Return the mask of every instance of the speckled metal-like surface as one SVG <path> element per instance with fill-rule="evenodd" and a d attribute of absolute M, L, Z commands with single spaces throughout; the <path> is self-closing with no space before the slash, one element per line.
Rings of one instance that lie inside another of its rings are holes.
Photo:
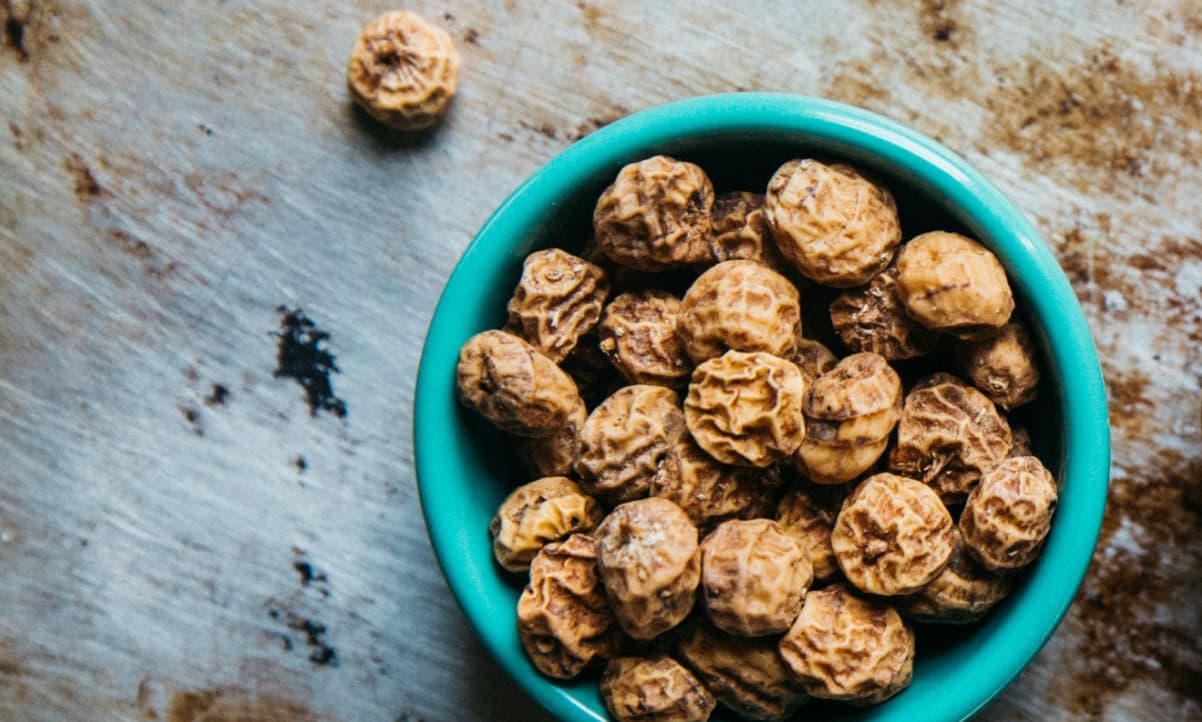
<path fill-rule="evenodd" d="M 449 594 L 429 549 L 415 494 L 410 433 L 412 392 L 420 342 L 444 280 L 475 230 L 515 185 L 567 144 L 627 112 L 690 95 L 747 88 L 808 93 L 855 103 L 908 123 L 965 155 L 1032 217 L 1072 278 L 1097 341 L 1111 395 L 1114 455 L 1110 505 L 1094 565 L 1063 626 L 1029 669 L 980 716 L 988 720 L 1185 720 L 1202 718 L 1202 440 L 1202 210 L 1202 7 L 1190 0 L 1080 4 L 1070 0 L 775 3 L 740 11 L 738 2 L 409 4 L 456 35 L 464 56 L 459 95 L 442 125 L 413 139 L 382 130 L 351 106 L 342 74 L 357 28 L 390 6 L 377 2 L 221 2 L 0 0 L 0 530 L 0 719 L 123 719 L 179 722 L 545 720 L 483 653 Z"/>

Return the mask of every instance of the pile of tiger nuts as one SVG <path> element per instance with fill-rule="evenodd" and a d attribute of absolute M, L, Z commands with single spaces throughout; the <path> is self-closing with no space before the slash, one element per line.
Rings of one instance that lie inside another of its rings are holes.
<path fill-rule="evenodd" d="M 1057 484 L 1006 414 L 1035 398 L 1039 377 L 1035 350 L 1026 328 L 1013 318 L 1014 300 L 1005 272 L 991 251 L 957 232 L 926 232 L 904 242 L 896 204 L 889 190 L 849 165 L 797 159 L 780 166 L 763 193 L 739 192 L 717 195 L 704 170 L 693 164 L 659 155 L 624 167 L 596 203 L 591 242 L 574 254 L 555 248 L 529 254 L 508 307 L 508 324 L 467 340 L 458 359 L 460 401 L 510 435 L 529 479 L 500 504 L 490 528 L 496 560 L 506 571 L 530 575 L 517 607 L 517 631 L 533 665 L 548 678 L 570 679 L 602 664 L 601 697 L 615 720 L 707 720 L 718 703 L 749 720 L 785 720 L 813 697 L 870 706 L 904 691 L 913 677 L 915 624 L 976 622 L 1012 589 L 1015 572 L 1037 558 L 1057 502 Z M 805 298 L 823 298 L 830 321 L 826 344 L 802 332 Z M 690 285 L 680 297 L 671 291 L 683 276 Z"/>

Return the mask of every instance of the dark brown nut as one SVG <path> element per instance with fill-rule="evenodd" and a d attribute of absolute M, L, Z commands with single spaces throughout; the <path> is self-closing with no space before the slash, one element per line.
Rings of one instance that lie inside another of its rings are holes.
<path fill-rule="evenodd" d="M 632 385 L 618 390 L 593 410 L 584 423 L 581 433 L 581 450 L 576 469 L 585 490 L 617 503 L 647 496 L 651 482 L 664 458 L 686 435 L 684 416 L 679 408 L 679 398 L 674 391 L 660 386 Z"/>
<path fill-rule="evenodd" d="M 681 509 L 666 499 L 653 497 L 625 503 L 617 507 L 601 522 L 595 533 L 598 566 L 610 605 L 623 629 L 631 638 L 641 640 L 651 639 L 679 624 L 692 610 L 700 577 L 701 562 L 696 528 Z"/>
<path fill-rule="evenodd" d="M 609 281 L 604 269 L 562 250 L 554 248 L 532 252 L 524 261 L 521 277 L 508 306 L 508 324 L 505 330 L 525 339 L 556 363 L 561 362 L 577 345 L 581 338 L 593 328 L 600 319 L 605 301 L 609 293 Z"/>
<path fill-rule="evenodd" d="M 890 471 L 921 480 L 934 488 L 946 504 L 960 503 L 976 485 L 983 474 L 1007 456 L 1012 443 L 1012 435 L 1008 423 L 990 400 L 977 390 L 950 374 L 938 373 L 922 379 L 906 396 L 897 435 L 897 445 L 888 457 Z"/>
<path fill-rule="evenodd" d="M 730 351 L 719 357 L 705 362 L 695 369 L 684 406 L 685 421 L 694 440 L 708 453 L 720 462 L 741 466 L 766 467 L 793 454 L 806 434 L 801 410 L 806 388 L 802 372 L 789 361 L 764 353 L 746 353 Z"/>
<path fill-rule="evenodd" d="M 598 329 L 601 349 L 619 372 L 629 383 L 658 385 L 676 388 L 687 385 L 692 366 L 684 345 L 677 335 L 677 317 L 681 302 L 670 293 L 656 289 L 621 294 L 612 300 L 606 308 Z"/>
<path fill-rule="evenodd" d="M 456 92 L 460 62 L 460 55 L 449 35 L 445 31 L 412 12 L 397 11 L 384 14 L 363 28 L 352 49 L 347 69 L 347 82 L 352 99 L 371 116 L 388 125 L 403 130 L 415 130 L 430 126 L 441 116 Z"/>
<path fill-rule="evenodd" d="M 919 481 L 882 472 L 866 479 L 845 500 L 831 534 L 831 540 L 837 561 L 846 578 L 859 589 L 871 594 L 886 596 L 910 594 L 922 588 L 938 575 L 948 563 L 954 545 L 953 520 L 934 490 Z"/>
<path fill-rule="evenodd" d="M 1012 445 L 1007 457 L 1029 456 L 1033 455 L 1031 448 L 1031 438 L 1027 428 L 1020 426 L 1012 426 Z"/>
<path fill-rule="evenodd" d="M 515 449 L 519 460 L 525 469 L 536 476 L 564 476 L 574 473 L 574 465 L 580 451 L 580 434 L 587 416 L 587 410 L 583 401 L 579 401 L 569 420 L 549 436 L 533 438 L 518 437 L 515 441 Z"/>
<path fill-rule="evenodd" d="M 850 166 L 843 164 L 826 165 L 814 159 L 790 161 L 777 170 L 767 189 L 765 212 L 775 243 L 782 255 L 804 276 L 822 284 L 838 287 L 851 287 L 866 283 L 889 264 L 901 239 L 901 231 L 895 202 L 888 190 L 871 182 Z"/>
<path fill-rule="evenodd" d="M 550 435 L 571 421 L 581 399 L 574 381 L 552 361 L 525 341 L 508 333 L 493 330 L 483 332 L 469 339 L 461 348 L 457 369 L 457 389 L 460 400 L 502 430 L 518 436 L 537 437 Z"/>
<path fill-rule="evenodd" d="M 710 215 L 714 199 L 713 186 L 703 170 L 696 165 L 660 155 L 622 167 L 613 184 L 603 192 L 595 208 L 593 222 L 596 241 L 607 256 L 617 263 L 639 270 L 654 271 L 706 261 L 709 251 Z"/>
<path fill-rule="evenodd" d="M 788 358 L 796 364 L 807 376 L 807 380 L 811 382 L 833 369 L 838 362 L 838 358 L 824 345 L 817 341 L 805 338 L 798 338 L 795 351 Z"/>
<path fill-rule="evenodd" d="M 610 661 L 601 680 L 601 695 L 607 709 L 617 722 L 704 722 L 708 720 L 716 704 L 714 697 L 685 667 L 666 655 L 652 658 L 634 657 L 620 657 Z"/>
<path fill-rule="evenodd" d="M 731 518 L 747 519 L 763 516 L 769 508 L 771 489 L 757 470 L 724 465 L 718 462 L 698 446 L 690 437 L 686 436 L 664 459 L 651 483 L 650 495 L 668 499 L 679 506 L 699 528 L 706 528 Z"/>
<path fill-rule="evenodd" d="M 903 690 L 911 680 L 915 641 L 914 636 L 895 609 L 881 602 L 857 596 L 841 583 L 808 593 L 801 612 L 779 646 L 784 661 L 809 694 L 815 697 L 867 704 L 882 702 Z"/>
<path fill-rule="evenodd" d="M 896 292 L 898 272 L 896 266 L 891 266 L 873 278 L 867 286 L 847 291 L 839 295 L 829 307 L 833 327 L 848 348 L 856 352 L 873 352 L 889 360 L 902 360 L 924 355 L 934 349 L 938 338 L 937 334 L 910 318 Z"/>
<path fill-rule="evenodd" d="M 717 264 L 699 276 L 683 297 L 677 320 L 677 332 L 691 358 L 697 363 L 716 357 L 729 350 L 750 352 L 761 351 L 782 357 L 791 355 L 801 331 L 800 297 L 796 288 L 783 276 L 763 265 L 752 261 L 734 260 Z"/>
<path fill-rule="evenodd" d="M 996 335 L 977 341 L 962 342 L 956 347 L 957 359 L 968 378 L 994 403 L 1009 411 L 1035 400 L 1040 376 L 1036 360 L 1036 351 L 1027 331 L 1019 322 L 1005 324 Z"/>
<path fill-rule="evenodd" d="M 711 215 L 711 234 L 709 238 L 710 262 L 715 263 L 738 259 L 754 261 L 771 267 L 775 270 L 781 270 L 781 263 L 772 241 L 764 212 L 764 195 L 750 192 L 732 192 L 719 195 L 715 200 Z"/>
<path fill-rule="evenodd" d="M 1008 458 L 984 475 L 979 485 L 969 496 L 959 522 L 959 528 L 969 552 L 989 570 L 1009 570 L 1023 567 L 1035 560 L 1048 533 L 1058 500 L 1057 486 L 1051 474 L 1035 456 Z"/>
<path fill-rule="evenodd" d="M 602 509 L 571 480 L 560 476 L 539 479 L 519 487 L 504 500 L 491 521 L 489 530 L 493 540 L 494 553 L 499 563 L 508 571 L 517 572 L 525 571 L 539 550 L 549 543 L 563 539 L 576 532 L 588 532 L 595 528 L 604 515 Z"/>
<path fill-rule="evenodd" d="M 835 577 L 840 571 L 836 561 L 831 540 L 831 532 L 846 495 L 843 486 L 817 486 L 803 483 L 798 484 L 787 491 L 778 503 L 775 518 L 780 528 L 797 539 L 808 551 L 815 581 L 823 581 Z"/>
<path fill-rule="evenodd" d="M 800 610 L 802 600 L 813 578 L 808 549 L 769 519 L 725 521 L 701 543 L 702 565 L 701 581 L 707 614 L 714 626 L 729 633 L 745 636 L 762 636 L 781 633 L 788 629 Z"/>
<path fill-rule="evenodd" d="M 897 293 L 910 316 L 929 328 L 948 331 L 962 337 L 979 335 L 982 331 L 999 328 L 1008 321 L 1014 308 L 1014 299 L 1004 270 L 997 258 L 981 244 L 956 233 L 936 231 L 919 235 L 903 246 L 898 258 Z"/>
<path fill-rule="evenodd" d="M 621 639 L 620 630 L 609 608 L 597 572 L 595 546 L 592 538 L 581 534 L 574 534 L 561 543 L 548 544 L 535 556 L 530 566 L 530 580 L 519 598 L 517 609 L 517 626 L 519 638 L 528 656 L 539 671 L 552 678 L 569 679 L 578 675 L 594 660 L 616 657 Z"/>
<path fill-rule="evenodd" d="M 897 599 L 898 609 L 903 615 L 914 620 L 928 623 L 965 624 L 977 621 L 1008 594 L 1012 587 L 1012 576 L 991 572 L 972 559 L 963 542 L 960 533 L 956 530 L 954 547 L 949 563 L 940 574 L 915 594 Z"/>
<path fill-rule="evenodd" d="M 749 638 L 727 634 L 703 623 L 692 623 L 683 627 L 676 646 L 678 659 L 693 671 L 706 688 L 724 705 L 748 720 L 776 722 L 788 719 L 811 699 L 785 665 L 777 648 L 778 640 L 774 637 Z"/>

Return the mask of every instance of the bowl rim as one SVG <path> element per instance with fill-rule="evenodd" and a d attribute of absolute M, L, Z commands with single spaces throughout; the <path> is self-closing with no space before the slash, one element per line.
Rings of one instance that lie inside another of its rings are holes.
<path fill-rule="evenodd" d="M 896 170 L 928 196 L 939 200 L 969 231 L 995 251 L 1024 297 L 1055 378 L 1062 381 L 1059 391 L 1063 417 L 1074 421 L 1061 430 L 1060 484 L 1072 483 L 1073 505 L 1061 505 L 1041 561 L 999 631 L 1019 632 L 1008 646 L 992 645 L 989 664 L 969 675 L 942 669 L 957 685 L 953 691 L 940 690 L 938 715 L 927 719 L 966 720 L 1004 689 L 1046 643 L 1068 610 L 1088 567 L 1101 528 L 1109 477 L 1110 442 L 1105 389 L 1094 344 L 1078 300 L 1052 252 L 1023 214 L 974 168 L 942 144 L 877 113 L 826 99 L 783 93 L 732 93 L 694 97 L 650 108 L 613 122 L 565 149 L 527 179 L 502 202 L 470 242 L 445 285 L 427 332 L 415 388 L 413 440 L 419 498 L 433 549 L 454 596 L 478 636 L 503 669 L 551 713 L 564 720 L 604 720 L 562 686 L 537 674 L 510 640 L 489 618 L 496 610 L 475 595 L 481 573 L 497 573 L 468 562 L 466 531 L 432 523 L 452 500 L 432 490 L 445 468 L 445 457 L 433 452 L 455 425 L 453 383 L 448 395 L 447 373 L 467 336 L 455 328 L 462 312 L 455 298 L 475 285 L 473 276 L 492 262 L 488 259 L 529 235 L 566 189 L 578 186 L 601 172 L 645 156 L 648 148 L 665 147 L 684 138 L 765 132 L 798 137 L 799 144 L 821 144 L 839 156 L 871 158 Z M 900 720 L 908 717 L 885 706 L 863 710 L 875 720 Z M 1075 532 L 1071 539 L 1062 531 L 1071 525 Z"/>

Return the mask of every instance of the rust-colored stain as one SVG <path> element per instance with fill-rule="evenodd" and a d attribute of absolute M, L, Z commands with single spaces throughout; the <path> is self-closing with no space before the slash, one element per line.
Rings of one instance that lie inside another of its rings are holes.
<path fill-rule="evenodd" d="M 971 28 L 958 18 L 959 4 L 958 0 L 924 0 L 921 5 L 919 19 L 921 28 L 925 35 L 935 42 L 953 47 L 957 47 L 970 40 L 971 34 Z"/>
<path fill-rule="evenodd" d="M 479 45 L 480 33 L 474 28 L 468 28 L 463 34 L 463 41 L 472 45 Z"/>
<path fill-rule="evenodd" d="M 78 153 L 71 153 L 64 161 L 64 167 L 71 172 L 73 179 L 73 187 L 75 194 L 81 201 L 90 202 L 98 196 L 103 190 L 89 166 Z"/>
<path fill-rule="evenodd" d="M 579 1 L 575 5 L 580 12 L 586 30 L 591 33 L 597 31 L 600 26 L 600 22 L 603 16 L 601 9 L 595 5 L 587 2 Z"/>
<path fill-rule="evenodd" d="M 299 703 L 277 695 L 264 693 L 255 694 L 237 687 L 217 688 L 173 693 L 167 715 L 167 722 L 321 722 L 330 718 L 318 715 Z"/>
<path fill-rule="evenodd" d="M 29 61 L 30 55 L 25 43 L 26 28 L 29 21 L 30 6 L 25 4 L 15 4 L 10 0 L 3 0 L 0 4 L 0 9 L 4 9 L 4 44 L 13 51 L 20 62 L 24 63 Z"/>

